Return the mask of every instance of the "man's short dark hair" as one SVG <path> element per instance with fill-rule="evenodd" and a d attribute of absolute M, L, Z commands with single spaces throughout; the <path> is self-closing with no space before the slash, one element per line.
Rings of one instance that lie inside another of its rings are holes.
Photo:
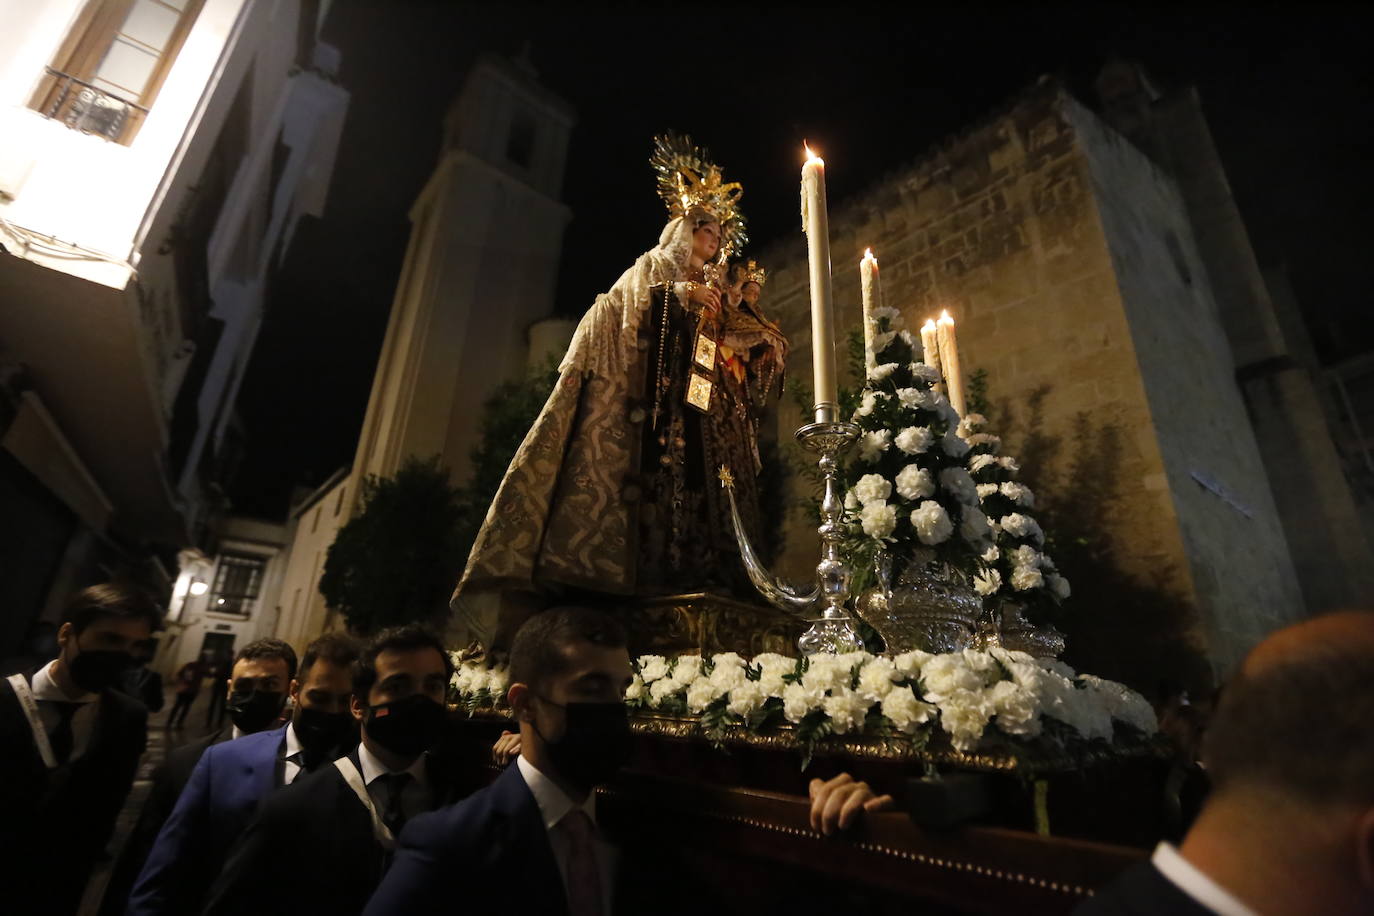
<path fill-rule="evenodd" d="M 280 659 L 285 662 L 288 673 L 288 679 L 295 677 L 297 669 L 297 656 L 290 644 L 282 640 L 273 638 L 262 638 L 249 643 L 239 650 L 234 659 L 234 665 L 241 660 L 261 660 Z"/>
<path fill-rule="evenodd" d="M 1334 643 L 1304 648 L 1292 658 L 1265 665 L 1259 672 L 1238 675 L 1227 685 L 1204 740 L 1204 755 L 1209 775 L 1218 793 L 1236 785 L 1260 786 L 1301 802 L 1374 805 L 1374 663 L 1368 643 L 1356 640 L 1350 646 Z"/>
<path fill-rule="evenodd" d="M 409 624 L 382 630 L 369 641 L 363 649 L 354 671 L 354 694 L 364 703 L 377 678 L 376 659 L 384 651 L 408 651 L 431 648 L 438 652 L 443 661 L 447 681 L 453 674 L 453 663 L 440 638 L 431 630 L 419 624 Z"/>
<path fill-rule="evenodd" d="M 95 622 L 105 619 L 143 620 L 147 622 L 152 632 L 158 632 L 162 627 L 162 611 L 153 595 L 138 586 L 115 582 L 109 582 L 88 587 L 75 594 L 66 605 L 61 618 L 61 624 L 71 623 L 77 635 Z"/>
<path fill-rule="evenodd" d="M 627 643 L 626 631 L 620 621 L 603 611 L 586 607 L 558 607 L 537 614 L 524 623 L 515 635 L 510 652 L 510 682 L 539 686 L 567 670 L 569 661 L 565 648 L 579 641 L 609 648 L 624 648 Z"/>
<path fill-rule="evenodd" d="M 360 648 L 356 640 L 342 633 L 326 633 L 309 643 L 300 661 L 298 681 L 304 682 L 310 668 L 319 660 L 324 660 L 339 667 L 350 668 L 357 662 L 360 652 Z"/>

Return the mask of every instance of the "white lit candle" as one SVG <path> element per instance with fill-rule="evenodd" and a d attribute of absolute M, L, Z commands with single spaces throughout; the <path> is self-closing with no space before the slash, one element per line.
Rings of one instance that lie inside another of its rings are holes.
<path fill-rule="evenodd" d="M 803 228 L 807 236 L 810 275 L 815 423 L 835 422 L 838 414 L 838 403 L 829 245 L 824 162 L 806 147 L 807 160 L 802 168 L 801 197 Z"/>
<path fill-rule="evenodd" d="M 873 255 L 870 249 L 866 249 L 860 264 L 865 353 L 866 375 L 871 376 L 877 365 L 877 354 L 875 350 L 875 338 L 878 332 L 877 320 L 874 314 L 876 308 L 881 304 L 878 286 L 879 280 L 879 271 L 877 259 Z"/>
<path fill-rule="evenodd" d="M 929 318 L 921 328 L 921 338 L 923 350 L 923 362 L 940 373 L 941 363 L 938 342 L 938 332 L 936 322 Z M 934 387 L 938 390 L 943 390 L 942 381 L 937 381 Z"/>
<path fill-rule="evenodd" d="M 955 323 L 947 311 L 943 311 L 938 323 L 938 341 L 940 357 L 947 384 L 947 398 L 958 414 L 962 417 L 966 411 L 965 397 L 955 330 Z"/>

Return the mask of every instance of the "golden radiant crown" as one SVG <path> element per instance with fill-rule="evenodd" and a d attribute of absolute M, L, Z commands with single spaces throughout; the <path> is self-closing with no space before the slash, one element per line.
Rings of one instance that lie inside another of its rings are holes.
<path fill-rule="evenodd" d="M 754 259 L 750 259 L 738 268 L 741 283 L 748 282 L 753 282 L 757 284 L 761 287 L 765 285 L 766 281 L 766 269 L 758 265 Z"/>
<path fill-rule="evenodd" d="M 655 138 L 650 164 L 655 173 L 658 193 L 673 218 L 684 217 L 693 209 L 703 209 L 716 218 L 721 226 L 721 258 L 743 249 L 748 240 L 745 218 L 739 206 L 739 200 L 743 193 L 742 185 L 736 182 L 724 183 L 720 167 L 710 160 L 709 151 L 696 146 L 689 136 L 669 132 Z"/>

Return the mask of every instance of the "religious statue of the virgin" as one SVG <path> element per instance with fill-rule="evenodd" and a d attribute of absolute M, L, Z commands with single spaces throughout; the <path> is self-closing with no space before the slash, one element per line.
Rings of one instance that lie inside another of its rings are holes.
<path fill-rule="evenodd" d="M 670 218 L 655 247 L 644 253 L 583 316 L 560 367 L 558 383 L 515 455 L 489 509 L 452 600 L 455 628 L 492 649 L 504 645 L 527 614 L 553 601 L 585 596 L 652 596 L 714 587 L 725 592 L 744 579 L 726 500 L 716 479 L 721 466 L 732 470 L 739 507 L 752 536 L 761 534 L 756 480 L 760 469 L 756 437 L 762 406 L 782 376 L 787 341 L 757 306 L 765 273 L 751 261 L 732 272 L 729 258 L 747 242 L 739 183 L 724 183 L 720 169 L 688 138 L 671 134 L 657 138 L 651 162 Z"/>

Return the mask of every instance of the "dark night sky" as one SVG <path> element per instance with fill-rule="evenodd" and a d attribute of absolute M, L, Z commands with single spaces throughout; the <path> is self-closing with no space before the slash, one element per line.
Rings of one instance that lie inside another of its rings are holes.
<path fill-rule="evenodd" d="M 248 457 L 231 493 L 237 511 L 280 517 L 293 484 L 314 484 L 351 461 L 409 232 L 407 211 L 436 162 L 443 114 L 479 52 L 517 53 L 527 40 L 542 82 L 577 109 L 563 196 L 575 214 L 568 228 L 556 301 L 559 312 L 579 315 L 656 236 L 664 218 L 646 162 L 654 133 L 670 128 L 688 132 L 712 151 L 730 180 L 742 180 L 755 248 L 797 225 L 798 150 L 804 136 L 825 155 L 832 207 L 972 123 L 1044 74 L 1057 75 L 1087 102 L 1096 68 L 1113 52 L 1142 61 L 1165 88 L 1196 84 L 1262 263 L 1285 261 L 1322 353 L 1333 358 L 1374 345 L 1363 299 L 1371 274 L 1371 70 L 1367 40 L 1371 17 L 1358 6 L 1255 5 L 1130 11 L 1104 4 L 930 7 L 918 4 L 820 7 L 728 7 L 726 17 L 683 15 L 689 8 L 546 6 L 339 0 L 324 33 L 343 53 L 341 82 L 353 94 L 325 218 L 303 223 L 274 293 L 238 405 L 250 436 Z"/>

